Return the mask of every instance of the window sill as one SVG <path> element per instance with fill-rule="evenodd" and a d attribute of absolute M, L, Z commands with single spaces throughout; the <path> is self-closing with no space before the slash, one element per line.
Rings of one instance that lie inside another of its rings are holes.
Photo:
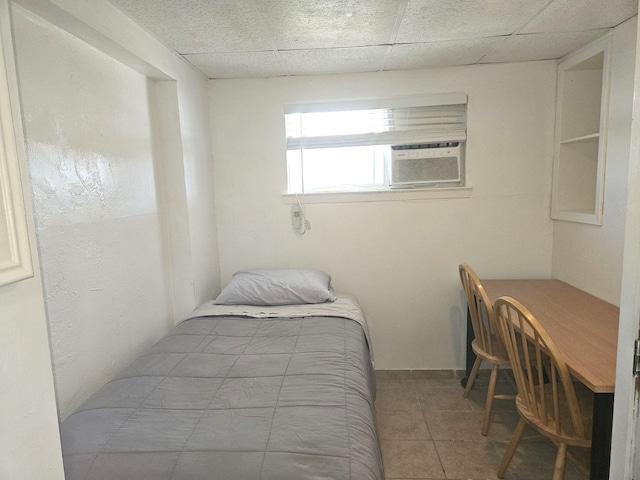
<path fill-rule="evenodd" d="M 299 201 L 306 204 L 327 203 L 377 202 L 390 201 L 411 201 L 420 200 L 443 199 L 467 198 L 471 197 L 472 187 L 468 187 L 435 188 L 382 190 L 376 191 L 338 192 L 315 193 L 299 194 L 283 194 L 283 200 L 285 204 L 295 204 Z"/>

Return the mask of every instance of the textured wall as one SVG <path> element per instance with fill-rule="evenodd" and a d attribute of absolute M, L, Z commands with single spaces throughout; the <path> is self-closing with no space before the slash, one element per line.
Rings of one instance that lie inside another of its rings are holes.
<path fill-rule="evenodd" d="M 556 74 L 554 61 L 398 72 L 211 82 L 210 92 L 221 275 L 224 284 L 236 270 L 253 267 L 317 267 L 332 274 L 336 288 L 357 295 L 370 322 L 378 368 L 459 368 L 463 366 L 465 314 L 457 267 L 460 262 L 467 261 L 486 278 L 512 276 L 547 277 L 551 270 L 552 223 L 549 216 Z M 283 104 L 441 92 L 464 92 L 469 95 L 467 160 L 469 181 L 473 189 L 469 198 L 384 201 L 383 195 L 378 202 L 308 204 L 305 210 L 313 228 L 303 238 L 295 235 L 291 227 L 290 206 L 283 202 L 282 194 L 286 189 L 285 142 Z"/>
<path fill-rule="evenodd" d="M 166 244 L 162 235 L 162 215 L 158 207 L 146 82 L 144 77 L 53 26 L 30 16 L 15 15 L 15 26 L 30 171 L 53 357 L 59 412 L 63 418 L 142 350 L 163 335 L 171 324 Z"/>
<path fill-rule="evenodd" d="M 19 100 L 12 48 L 9 2 L 0 0 L 0 30 L 5 67 L 9 71 L 8 83 L 12 101 L 17 148 L 17 158 L 8 158 L 10 162 L 17 161 L 20 170 L 30 247 L 29 253 L 33 261 L 34 277 L 0 287 L 0 432 L 0 479 L 35 480 L 39 479 L 60 480 L 64 479 L 53 381 L 42 285 L 39 269 L 38 253 L 29 192 L 28 176 L 18 104 Z M 3 118 L 3 128 L 8 127 Z"/>

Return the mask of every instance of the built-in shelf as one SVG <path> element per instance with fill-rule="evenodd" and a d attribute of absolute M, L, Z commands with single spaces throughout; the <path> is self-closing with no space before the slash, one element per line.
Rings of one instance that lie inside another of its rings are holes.
<path fill-rule="evenodd" d="M 554 165 L 551 215 L 553 219 L 601 225 L 603 212 L 605 159 L 606 152 L 607 114 L 608 110 L 610 41 L 607 36 L 564 58 L 558 65 L 558 82 Z"/>

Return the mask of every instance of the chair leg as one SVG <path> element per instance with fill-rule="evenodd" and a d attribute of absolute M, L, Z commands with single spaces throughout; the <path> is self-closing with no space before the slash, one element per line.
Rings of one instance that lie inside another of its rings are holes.
<path fill-rule="evenodd" d="M 503 459 L 497 473 L 497 477 L 501 479 L 504 478 L 504 475 L 520 442 L 526 426 L 526 421 L 522 417 L 512 435 L 512 437 L 503 457 Z"/>
<path fill-rule="evenodd" d="M 467 381 L 463 395 L 464 398 L 467 398 L 477 376 L 482 360 L 480 357 L 477 356 Z"/>
<path fill-rule="evenodd" d="M 555 463 L 553 480 L 563 480 L 566 460 L 567 452 L 567 444 L 561 442 L 558 446 L 558 450 Z"/>
<path fill-rule="evenodd" d="M 486 396 L 484 413 L 482 429 L 482 435 L 486 436 L 488 432 L 492 410 L 492 406 L 493 404 L 498 376 L 499 366 L 498 364 L 494 364 L 492 368 L 487 394 Z"/>

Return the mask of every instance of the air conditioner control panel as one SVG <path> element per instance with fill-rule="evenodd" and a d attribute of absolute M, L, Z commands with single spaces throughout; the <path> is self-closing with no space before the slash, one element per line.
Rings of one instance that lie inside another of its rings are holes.
<path fill-rule="evenodd" d="M 442 143 L 412 144 L 413 145 L 395 145 L 391 147 L 394 159 L 408 159 L 429 158 L 448 157 L 460 155 L 460 142 L 444 142 Z"/>

